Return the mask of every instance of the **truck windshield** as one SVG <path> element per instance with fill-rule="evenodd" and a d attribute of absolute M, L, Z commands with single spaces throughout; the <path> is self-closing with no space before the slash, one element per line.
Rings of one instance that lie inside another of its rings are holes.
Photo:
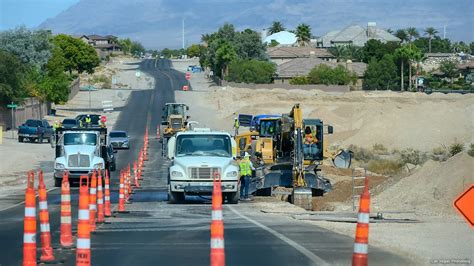
<path fill-rule="evenodd" d="M 176 157 L 185 156 L 212 156 L 227 157 L 231 157 L 231 141 L 229 136 L 225 135 L 207 135 L 181 135 L 177 137 L 176 144 Z"/>
<path fill-rule="evenodd" d="M 26 126 L 31 127 L 37 127 L 41 126 L 41 121 L 37 120 L 27 120 L 25 124 Z"/>
<path fill-rule="evenodd" d="M 184 107 L 185 109 L 184 105 L 168 105 L 166 106 L 167 112 L 167 116 L 174 115 L 183 115 L 184 117 L 184 111 L 185 113 Z"/>
<path fill-rule="evenodd" d="M 89 145 L 96 146 L 97 141 L 96 136 L 96 134 L 90 133 L 68 133 L 64 135 L 64 145 Z"/>

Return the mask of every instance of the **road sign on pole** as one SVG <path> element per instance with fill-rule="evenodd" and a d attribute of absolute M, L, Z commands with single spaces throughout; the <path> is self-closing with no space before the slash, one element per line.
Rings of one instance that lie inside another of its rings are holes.
<path fill-rule="evenodd" d="M 13 108 L 11 109 L 16 108 L 17 108 L 17 104 L 12 104 L 14 103 L 10 104 L 7 104 L 7 108 Z"/>
<path fill-rule="evenodd" d="M 473 209 L 474 203 L 474 184 L 471 184 L 469 188 L 462 193 L 454 202 L 454 206 L 468 223 L 472 227 L 474 227 L 474 207 Z"/>

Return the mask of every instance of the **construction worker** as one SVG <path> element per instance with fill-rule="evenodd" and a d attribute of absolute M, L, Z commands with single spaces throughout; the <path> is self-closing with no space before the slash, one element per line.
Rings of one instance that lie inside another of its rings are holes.
<path fill-rule="evenodd" d="M 90 115 L 87 115 L 85 119 L 86 127 L 91 127 L 92 121 Z"/>
<path fill-rule="evenodd" d="M 239 125 L 238 117 L 235 117 L 234 120 L 234 127 L 233 125 L 235 132 L 236 137 L 238 134 L 240 123 Z"/>
<path fill-rule="evenodd" d="M 57 130 L 60 126 L 59 120 L 58 122 L 57 120 L 55 121 L 54 122 L 52 126 L 54 131 L 58 131 Z"/>
<path fill-rule="evenodd" d="M 311 129 L 308 125 L 305 129 L 304 145 L 303 149 L 305 158 L 311 158 L 315 156 L 318 152 L 319 151 L 317 146 L 318 140 L 315 136 L 317 131 L 315 129 L 314 136 Z"/>
<path fill-rule="evenodd" d="M 251 161 L 250 162 L 250 157 L 249 153 L 245 152 L 244 157 L 240 162 L 239 164 L 241 180 L 240 199 L 243 200 L 249 201 L 250 200 L 248 191 L 252 174 L 252 170 L 255 170 Z"/>

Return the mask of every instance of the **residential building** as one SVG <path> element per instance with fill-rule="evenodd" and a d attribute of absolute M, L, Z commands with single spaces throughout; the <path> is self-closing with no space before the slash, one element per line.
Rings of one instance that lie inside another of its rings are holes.
<path fill-rule="evenodd" d="M 326 49 L 306 46 L 304 47 L 267 47 L 267 55 L 271 61 L 278 65 L 288 62 L 296 58 L 308 58 L 312 57 L 319 58 L 323 60 L 328 61 L 335 60 L 335 57 Z"/>
<path fill-rule="evenodd" d="M 368 65 L 362 62 L 351 62 L 349 59 L 346 63 L 342 62 L 327 61 L 320 58 L 315 57 L 311 57 L 307 58 L 297 58 L 277 66 L 277 73 L 274 79 L 274 84 L 289 84 L 291 79 L 295 77 L 302 76 L 308 76 L 311 70 L 319 65 L 324 64 L 332 68 L 334 68 L 339 65 L 344 66 L 348 71 L 355 72 L 357 76 L 357 82 L 354 89 L 359 90 L 362 88 L 362 83 L 367 66 Z"/>
<path fill-rule="evenodd" d="M 387 31 L 381 28 L 377 27 L 375 22 L 369 22 L 366 28 L 359 25 L 351 25 L 341 30 L 337 30 L 328 32 L 317 40 L 317 47 L 334 47 L 340 45 L 351 45 L 360 47 L 364 46 L 367 41 L 373 39 L 378 40 L 384 43 L 389 42 L 401 42 L 401 40 Z"/>
<path fill-rule="evenodd" d="M 122 52 L 120 47 L 116 42 L 117 37 L 112 35 L 102 36 L 94 34 L 92 35 L 73 35 L 73 37 L 80 39 L 86 43 L 94 47 L 94 48 L 101 59 L 103 59 L 108 55 L 112 54 L 113 53 L 118 53 Z"/>

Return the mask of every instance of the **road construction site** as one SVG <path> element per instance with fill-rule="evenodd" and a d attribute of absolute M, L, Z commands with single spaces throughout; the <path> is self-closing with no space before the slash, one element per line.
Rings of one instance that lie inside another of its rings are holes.
<path fill-rule="evenodd" d="M 113 128 L 127 130 L 131 136 L 132 150 L 119 153 L 116 172 L 111 173 L 111 200 L 113 215 L 105 220 L 90 237 L 90 263 L 107 265 L 147 265 L 159 263 L 166 265 L 208 264 L 213 253 L 209 231 L 211 211 L 215 211 L 210 197 L 191 197 L 183 204 L 167 204 L 167 181 L 169 161 L 161 156 L 161 144 L 155 136 L 163 105 L 168 102 L 182 102 L 190 107 L 190 119 L 199 122 L 199 127 L 210 127 L 231 132 L 235 114 L 285 113 L 297 102 L 304 107 L 303 117 L 320 118 L 334 126 L 335 133 L 329 137 L 331 148 L 347 148 L 351 145 L 371 150 L 377 143 L 389 150 L 413 148 L 427 153 L 442 145 L 460 142 L 466 146 L 473 142 L 474 123 L 472 117 L 474 102 L 473 96 L 374 92 L 370 93 L 354 92 L 343 94 L 331 94 L 318 91 L 253 90 L 215 86 L 206 78 L 205 73 L 192 73 L 189 84 L 184 75 L 188 66 L 196 62 L 190 61 L 146 60 L 137 65 L 144 74 L 154 79 L 153 89 L 132 90 L 117 115 Z M 474 241 L 471 229 L 452 207 L 452 201 L 474 181 L 473 158 L 463 151 L 443 161 L 428 160 L 423 164 L 410 166 L 397 174 L 367 172 L 371 197 L 368 263 L 375 265 L 426 265 L 441 260 L 471 264 L 473 259 Z M 352 169 L 335 169 L 323 168 L 334 189 L 322 197 L 313 197 L 314 211 L 308 211 L 284 201 L 284 197 L 253 197 L 254 201 L 222 206 L 225 246 L 225 260 L 228 265 L 348 265 L 352 260 L 357 216 L 357 211 L 352 209 Z M 1 265 L 20 265 L 22 260 L 24 196 L 17 194 L 13 197 L 3 197 L 0 223 L 3 238 L 0 244 L 3 254 L 12 254 L 0 258 Z M 60 219 L 61 189 L 53 189 L 47 182 L 51 241 L 56 264 L 74 265 L 77 261 L 76 250 L 60 246 Z M 144 154 L 140 150 L 146 145 L 148 151 L 139 188 L 135 187 L 124 210 L 120 212 L 120 169 L 127 169 Z M 76 232 L 79 190 L 71 187 L 72 227 L 75 241 Z M 26 180 L 25 170 L 4 166 Z M 30 169 L 45 168 L 33 159 Z M 38 257 L 43 252 L 38 235 L 37 248 Z M 355 160 L 355 167 L 366 167 L 365 162 Z M 183 85 L 190 85 L 189 91 L 182 91 Z M 46 154 L 41 160 L 48 161 Z"/>

